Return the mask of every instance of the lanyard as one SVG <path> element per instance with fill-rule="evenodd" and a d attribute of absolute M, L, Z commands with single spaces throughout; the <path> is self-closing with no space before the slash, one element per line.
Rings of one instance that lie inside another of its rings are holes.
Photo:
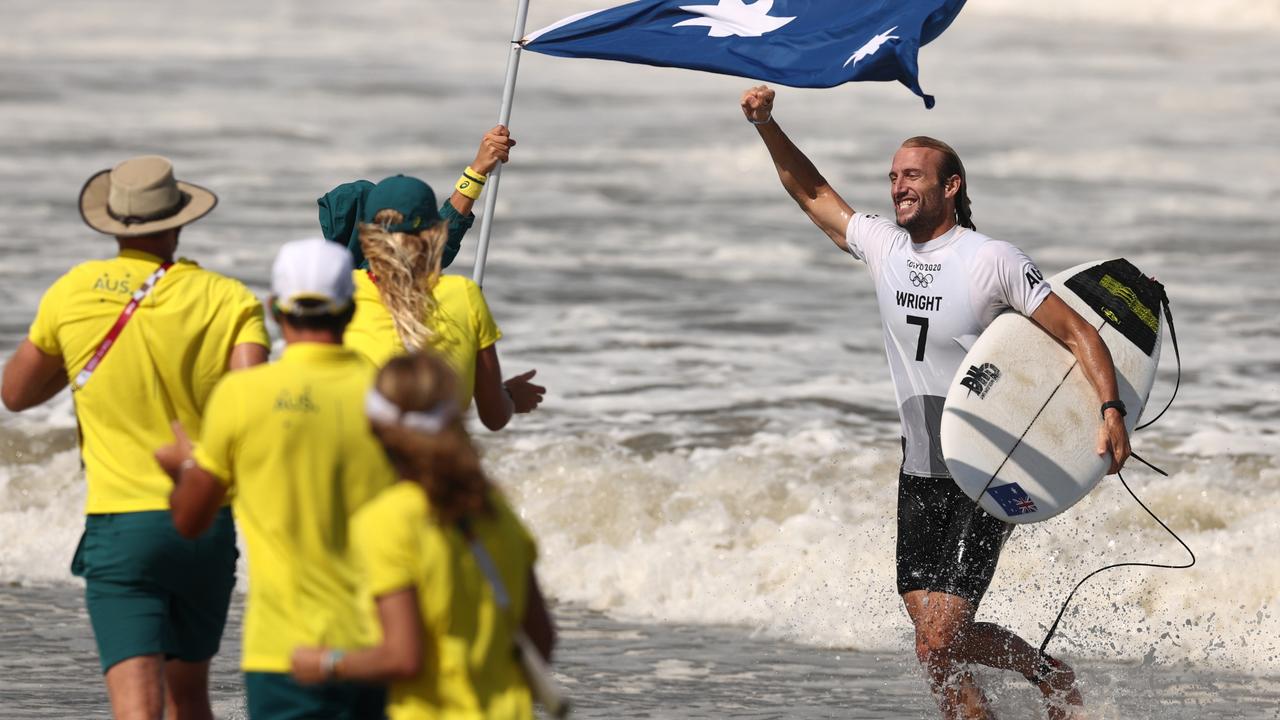
<path fill-rule="evenodd" d="M 172 266 L 173 262 L 163 262 L 132 295 L 131 299 L 99 345 L 93 356 L 85 366 L 77 375 L 73 385 L 73 389 L 82 389 L 113 345 L 131 318 L 143 299 L 148 295 L 155 285 L 167 272 Z"/>
<path fill-rule="evenodd" d="M 570 710 L 570 702 L 553 678 L 551 671 L 519 623 L 512 628 L 515 651 L 534 699 L 543 705 L 544 709 L 554 718 L 566 718 Z M 510 615 L 511 601 L 495 563 L 476 535 L 468 537 L 469 529 L 464 520 L 458 528 L 467 540 L 477 565 L 489 583 L 494 596 L 494 601 L 503 615 Z"/>

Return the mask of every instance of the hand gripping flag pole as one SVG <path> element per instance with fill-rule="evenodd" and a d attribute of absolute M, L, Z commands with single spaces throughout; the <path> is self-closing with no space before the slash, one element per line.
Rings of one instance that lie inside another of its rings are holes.
<path fill-rule="evenodd" d="M 521 44 L 525 31 L 529 0 L 519 0 L 511 44 L 499 118 L 499 124 L 509 127 L 519 61 L 522 49 Z M 486 184 L 487 189 L 473 273 L 473 279 L 477 285 L 483 285 L 483 279 L 502 166 L 500 162 L 491 172 Z"/>

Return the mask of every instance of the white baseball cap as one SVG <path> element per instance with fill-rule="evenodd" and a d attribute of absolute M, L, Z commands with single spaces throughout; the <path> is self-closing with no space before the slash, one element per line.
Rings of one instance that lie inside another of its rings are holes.
<path fill-rule="evenodd" d="M 281 312 L 292 315 L 337 315 L 349 309 L 354 294 L 353 263 L 350 253 L 343 245 L 317 238 L 287 242 L 281 247 L 274 262 L 272 272 L 272 293 Z M 298 301 L 312 301 L 316 304 L 300 305 Z"/>

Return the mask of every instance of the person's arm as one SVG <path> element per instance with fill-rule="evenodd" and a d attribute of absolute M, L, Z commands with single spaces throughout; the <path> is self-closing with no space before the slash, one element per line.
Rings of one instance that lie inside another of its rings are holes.
<path fill-rule="evenodd" d="M 1031 319 L 1069 348 L 1074 355 L 1103 403 L 1119 399 L 1115 370 L 1110 352 L 1095 329 L 1054 293 L 1050 293 L 1031 314 Z M 1131 453 L 1128 436 L 1123 417 L 1117 409 L 1109 408 L 1103 415 L 1103 423 L 1098 432 L 1096 451 L 1098 455 L 1111 455 L 1111 464 L 1107 474 L 1113 474 L 1120 470 Z"/>
<path fill-rule="evenodd" d="M 553 621 L 548 611 L 534 571 L 531 567 L 528 576 L 528 595 L 521 627 L 547 663 L 551 662 L 552 654 L 556 641 L 556 635 Z"/>
<path fill-rule="evenodd" d="M 475 372 L 474 398 L 478 415 L 485 427 L 492 431 L 501 430 L 510 420 L 513 414 L 531 412 L 539 405 L 546 391 L 545 387 L 530 382 L 537 370 L 531 370 L 504 381 L 495 343 L 477 352 Z"/>
<path fill-rule="evenodd" d="M 41 350 L 28 339 L 24 339 L 5 366 L 0 391 L 0 398 L 7 409 L 13 412 L 19 412 L 46 402 L 68 385 L 68 381 L 62 356 L 50 355 Z"/>
<path fill-rule="evenodd" d="M 211 526 L 226 496 L 226 488 L 219 478 L 198 465 L 193 458 L 193 445 L 181 424 L 175 421 L 172 426 L 176 441 L 155 451 L 155 459 L 175 483 L 169 497 L 171 518 L 180 535 L 189 539 L 198 537 Z"/>
<path fill-rule="evenodd" d="M 229 367 L 232 371 L 244 369 L 266 363 L 269 355 L 268 348 L 258 343 L 251 342 L 234 345 L 229 360 Z"/>
<path fill-rule="evenodd" d="M 270 352 L 271 340 L 266 328 L 264 304 L 243 284 L 237 282 L 229 286 L 235 290 L 229 292 L 224 312 L 237 314 L 232 329 L 232 347 L 228 360 L 228 369 L 233 372 L 266 363 Z"/>
<path fill-rule="evenodd" d="M 509 130 L 503 125 L 498 125 L 486 133 L 469 168 L 477 173 L 480 180 L 484 181 L 496 166 L 509 160 L 510 150 L 517 142 L 510 137 Z M 459 215 L 466 216 L 471 212 L 476 200 L 456 189 L 448 201 Z"/>
<path fill-rule="evenodd" d="M 297 681 L 304 684 L 314 684 L 334 680 L 340 680 L 373 683 L 386 683 L 409 680 L 421 673 L 424 655 L 422 622 L 419 612 L 416 591 L 411 587 L 376 597 L 376 602 L 383 640 L 379 646 L 340 653 L 330 648 L 316 647 L 302 647 L 295 650 L 292 656 L 292 674 Z"/>
<path fill-rule="evenodd" d="M 170 494 L 170 510 L 174 525 L 180 535 L 189 539 L 197 538 L 211 526 L 226 497 L 226 488 L 217 477 L 195 464 L 188 462 Z"/>
<path fill-rule="evenodd" d="M 459 179 L 459 187 L 465 179 L 469 190 L 466 194 L 457 188 L 439 210 L 447 226 L 447 240 L 442 254 L 441 267 L 448 268 L 460 249 L 463 238 L 474 222 L 474 216 L 471 211 L 489 175 L 499 162 L 508 162 L 510 150 L 516 143 L 505 126 L 499 125 L 488 132 L 482 140 L 475 158 L 469 167 Z"/>
<path fill-rule="evenodd" d="M 763 85 L 746 90 L 741 101 L 741 107 L 748 120 L 754 124 L 771 156 L 783 186 L 806 214 L 840 249 L 848 252 L 846 232 L 854 211 L 830 186 L 813 164 L 792 142 L 772 117 L 775 92 Z"/>

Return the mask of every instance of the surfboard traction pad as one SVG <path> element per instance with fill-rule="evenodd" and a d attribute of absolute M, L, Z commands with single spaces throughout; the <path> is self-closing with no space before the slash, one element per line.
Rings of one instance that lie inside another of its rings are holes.
<path fill-rule="evenodd" d="M 1163 285 L 1152 278 L 1146 276 L 1127 260 L 1121 258 L 1107 261 L 1077 274 L 1066 281 L 1065 285 L 1084 301 L 1092 309 L 1123 336 L 1150 357 L 1154 351 L 1160 330 L 1159 312 L 1166 297 Z"/>

